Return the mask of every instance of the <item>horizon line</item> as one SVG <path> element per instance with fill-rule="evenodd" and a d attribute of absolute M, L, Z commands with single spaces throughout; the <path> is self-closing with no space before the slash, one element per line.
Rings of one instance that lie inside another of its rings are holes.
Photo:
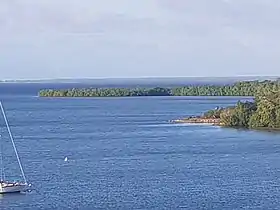
<path fill-rule="evenodd" d="M 21 79 L 23 78 L 15 79 L 0 79 L 0 82 L 13 81 L 43 81 L 62 80 L 126 80 L 145 79 L 182 79 L 201 78 L 246 78 L 259 77 L 257 78 L 266 77 L 271 77 L 275 78 L 276 77 L 280 77 L 280 75 L 239 75 L 237 76 L 176 76 L 172 77 L 164 76 L 153 76 L 133 77 L 81 77 L 77 78 L 73 77 L 67 77 L 47 78 L 31 78 Z"/>

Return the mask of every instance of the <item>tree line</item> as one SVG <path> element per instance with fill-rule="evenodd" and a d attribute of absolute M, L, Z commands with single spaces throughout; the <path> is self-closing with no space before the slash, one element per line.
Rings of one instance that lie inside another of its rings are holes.
<path fill-rule="evenodd" d="M 39 92 L 39 96 L 44 97 L 118 97 L 141 96 L 254 96 L 260 89 L 265 90 L 275 90 L 279 89 L 280 85 L 280 79 L 275 81 L 248 81 L 238 82 L 232 85 L 202 85 L 198 86 L 192 85 L 182 87 L 168 88 L 159 87 L 151 88 L 77 88 L 61 90 L 51 89 L 44 89 Z"/>

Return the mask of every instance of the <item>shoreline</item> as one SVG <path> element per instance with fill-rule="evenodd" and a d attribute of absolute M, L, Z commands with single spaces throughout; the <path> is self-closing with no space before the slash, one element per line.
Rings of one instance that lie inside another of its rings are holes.
<path fill-rule="evenodd" d="M 199 124 L 208 124 L 218 126 L 222 126 L 223 124 L 221 123 L 221 119 L 219 118 L 207 118 L 200 116 L 193 116 L 185 118 L 171 120 L 170 122 L 173 123 L 178 123 L 182 124 L 182 123 Z"/>
<path fill-rule="evenodd" d="M 218 126 L 224 128 L 239 129 L 251 131 L 253 130 L 256 131 L 275 132 L 280 133 L 280 128 L 259 127 L 255 128 L 239 127 L 231 126 L 227 126 L 222 123 L 221 123 L 219 118 L 209 118 L 197 117 L 191 116 L 193 117 L 190 117 L 179 119 L 170 120 L 170 123 L 179 124 L 199 124 L 203 125 Z"/>

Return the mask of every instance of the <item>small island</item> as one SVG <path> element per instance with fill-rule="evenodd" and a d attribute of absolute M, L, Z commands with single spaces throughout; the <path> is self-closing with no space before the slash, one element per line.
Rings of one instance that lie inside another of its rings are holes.
<path fill-rule="evenodd" d="M 217 107 L 216 109 L 208 111 L 201 116 L 195 116 L 171 121 L 174 123 L 205 123 L 222 126 L 231 127 L 242 128 L 265 129 L 275 129 L 280 130 L 280 89 L 275 90 L 269 89 L 259 89 L 258 93 L 257 93 L 253 102 L 248 101 L 244 102 L 239 101 L 236 105 L 231 107 L 221 108 Z"/>

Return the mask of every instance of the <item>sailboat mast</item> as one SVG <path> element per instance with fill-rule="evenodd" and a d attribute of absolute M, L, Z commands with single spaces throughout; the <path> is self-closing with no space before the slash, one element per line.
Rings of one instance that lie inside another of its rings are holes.
<path fill-rule="evenodd" d="M 23 169 L 19 156 L 17 151 L 16 146 L 14 142 L 14 139 L 10 129 L 8 121 L 5 113 L 4 108 L 1 101 L 0 100 L 0 105 L 3 116 L 7 127 L 10 138 L 12 142 L 13 147 L 16 155 L 17 159 L 22 175 L 23 178 L 25 183 L 27 183 L 25 175 Z"/>
<path fill-rule="evenodd" d="M 5 171 L 3 161 L 3 150 L 2 137 L 0 133 L 1 143 L 0 142 L 1 146 L 0 144 L 1 150 L 1 158 L 0 156 L 1 162 L 1 181 L 5 180 L 5 174 L 4 169 Z"/>
<path fill-rule="evenodd" d="M 1 158 L 0 156 L 1 162 L 1 181 L 5 180 L 4 163 L 3 165 L 3 147 L 2 140 L 2 136 L 0 133 L 0 138 L 1 142 L 0 144 L 1 152 L 1 156 L 0 154 Z"/>

